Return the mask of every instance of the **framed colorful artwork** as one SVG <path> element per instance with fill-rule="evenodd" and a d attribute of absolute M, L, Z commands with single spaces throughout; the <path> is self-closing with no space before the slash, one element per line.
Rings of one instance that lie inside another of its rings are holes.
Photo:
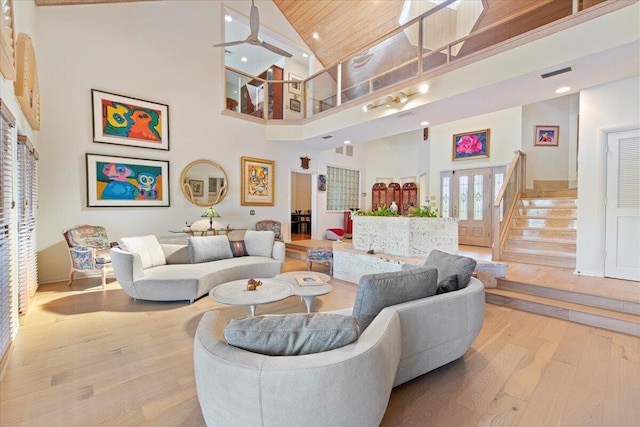
<path fill-rule="evenodd" d="M 164 161 L 93 154 L 86 153 L 87 190 L 87 207 L 170 207 L 169 193 L 169 161 Z"/>
<path fill-rule="evenodd" d="M 190 179 L 188 182 L 191 189 L 192 194 L 196 197 L 200 197 L 204 195 L 204 180 L 196 180 Z"/>
<path fill-rule="evenodd" d="M 246 157 L 241 157 L 242 184 L 241 187 L 241 205 L 246 206 L 274 206 L 275 172 L 275 161 Z"/>
<path fill-rule="evenodd" d="M 114 144 L 147 148 L 165 150 L 169 150 L 169 144 L 168 105 L 151 102 L 100 91 L 92 89 L 93 127 L 94 142 Z"/>
<path fill-rule="evenodd" d="M 490 128 L 481 130 L 457 134 L 453 134 L 453 140 L 452 161 L 485 158 L 489 158 L 490 140 Z"/>
<path fill-rule="evenodd" d="M 558 146 L 559 132 L 559 126 L 535 126 L 535 135 L 534 146 Z"/>

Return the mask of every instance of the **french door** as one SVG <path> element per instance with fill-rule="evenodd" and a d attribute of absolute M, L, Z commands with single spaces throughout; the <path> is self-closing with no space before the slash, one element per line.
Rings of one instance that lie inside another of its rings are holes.
<path fill-rule="evenodd" d="M 490 247 L 492 242 L 492 203 L 503 182 L 505 170 L 504 166 L 486 168 L 445 171 L 441 172 L 441 204 L 440 213 L 442 217 L 452 217 L 458 219 L 458 243 L 464 245 Z"/>

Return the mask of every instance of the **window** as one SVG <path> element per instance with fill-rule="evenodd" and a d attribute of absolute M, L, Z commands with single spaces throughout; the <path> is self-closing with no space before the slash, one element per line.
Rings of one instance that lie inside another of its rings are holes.
<path fill-rule="evenodd" d="M 0 361 L 4 357 L 16 332 L 15 327 L 17 314 L 13 308 L 12 269 L 12 258 L 11 254 L 13 198 L 12 190 L 13 184 L 13 155 L 12 151 L 14 135 L 15 120 L 0 99 Z"/>
<path fill-rule="evenodd" d="M 343 211 L 355 208 L 360 208 L 360 171 L 337 167 L 327 166 L 327 202 L 326 206 L 328 211 Z"/>
<path fill-rule="evenodd" d="M 19 312 L 26 313 L 31 298 L 35 293 L 38 285 L 37 274 L 37 258 L 36 237 L 35 210 L 37 203 L 37 152 L 26 136 L 18 135 L 17 164 L 17 193 L 16 198 L 17 202 L 18 242 L 18 278 Z"/>

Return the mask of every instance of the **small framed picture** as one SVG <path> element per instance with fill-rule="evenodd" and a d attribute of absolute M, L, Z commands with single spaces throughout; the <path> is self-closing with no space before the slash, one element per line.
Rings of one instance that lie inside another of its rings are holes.
<path fill-rule="evenodd" d="M 295 99 L 291 98 L 293 99 L 290 99 L 290 108 L 292 111 L 299 112 L 301 111 L 301 104 L 300 100 Z"/>
<path fill-rule="evenodd" d="M 559 126 L 535 126 L 535 135 L 534 146 L 558 146 L 559 141 Z"/>
<path fill-rule="evenodd" d="M 200 197 L 204 195 L 204 181 L 202 180 L 196 180 L 190 179 L 188 182 L 191 189 L 192 194 L 196 197 Z"/>
<path fill-rule="evenodd" d="M 289 92 L 295 95 L 301 95 L 302 93 L 302 77 L 296 75 L 292 73 L 289 73 L 289 80 L 294 81 L 291 83 L 289 83 Z"/>

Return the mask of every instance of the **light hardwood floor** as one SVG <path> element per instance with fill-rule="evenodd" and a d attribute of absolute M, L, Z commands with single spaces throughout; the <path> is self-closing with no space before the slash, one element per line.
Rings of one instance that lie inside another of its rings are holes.
<path fill-rule="evenodd" d="M 197 398 L 194 381 L 192 344 L 196 326 L 205 310 L 219 309 L 228 317 L 247 316 L 249 308 L 222 306 L 205 296 L 193 304 L 133 302 L 111 278 L 103 292 L 98 278 L 79 280 L 71 287 L 61 283 L 40 286 L 29 313 L 21 321 L 21 327 L 0 385 L 0 426 L 204 426 Z M 621 427 L 637 425 L 640 414 L 640 338 L 487 304 L 483 328 L 469 351 L 460 359 L 394 389 L 382 426 L 611 426 Z M 334 292 L 314 300 L 313 311 L 322 311 L 352 306 L 356 284 L 333 280 Z M 258 313 L 305 312 L 304 303 L 295 297 L 258 307 Z M 304 260 L 286 259 L 285 271 L 306 269 Z"/>

